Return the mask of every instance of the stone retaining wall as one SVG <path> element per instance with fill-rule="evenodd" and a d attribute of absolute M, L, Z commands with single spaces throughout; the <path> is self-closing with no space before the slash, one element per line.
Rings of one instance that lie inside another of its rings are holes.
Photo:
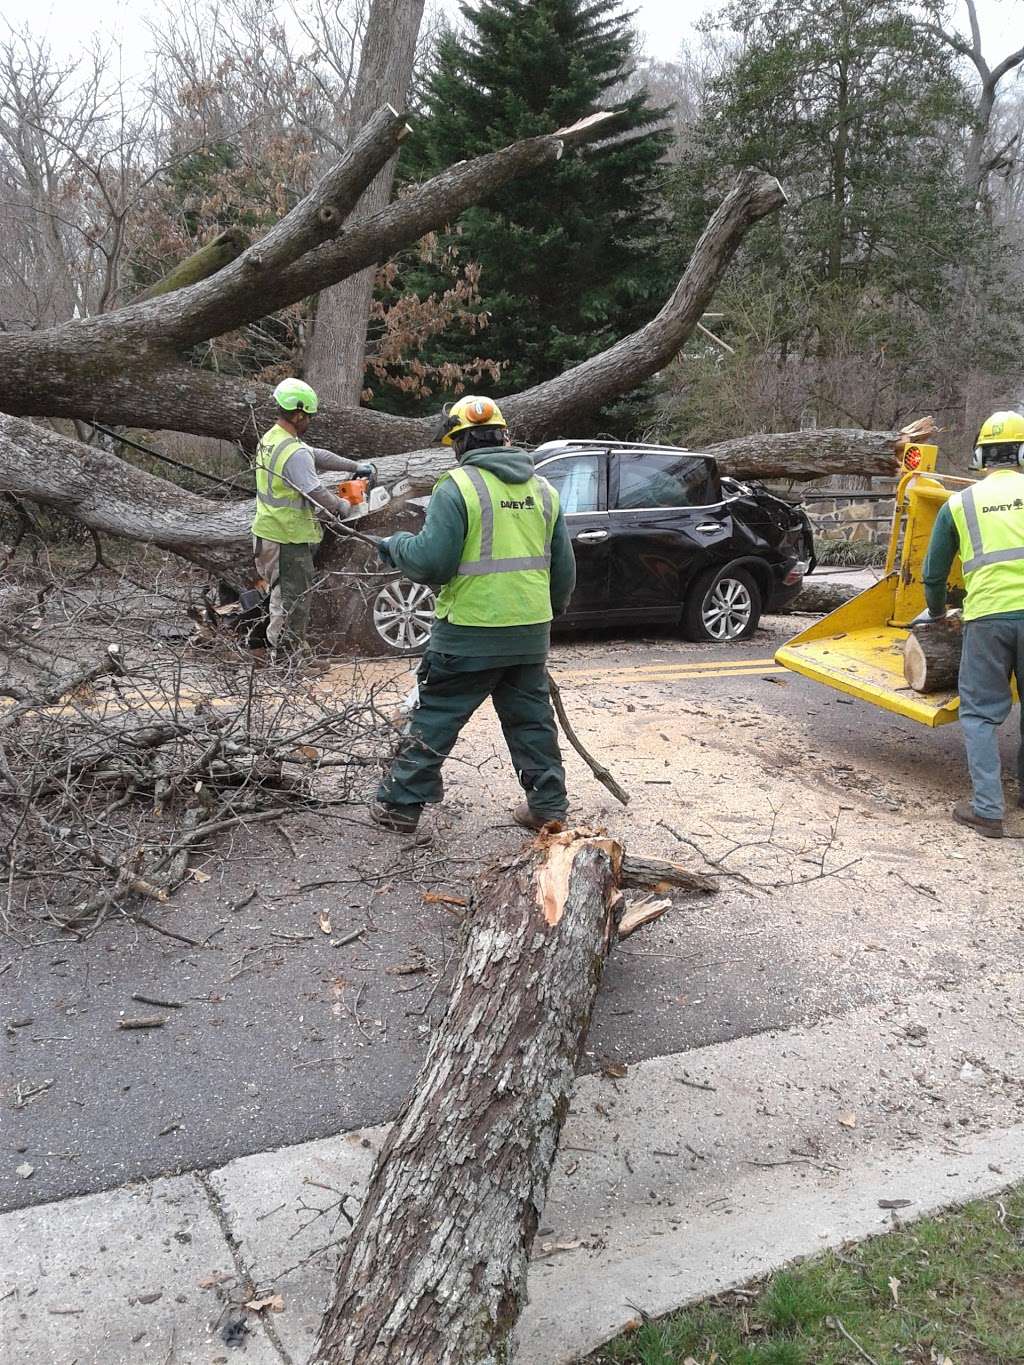
<path fill-rule="evenodd" d="M 850 476 L 835 476 L 812 483 L 775 485 L 775 490 L 790 498 L 806 495 L 810 497 L 805 506 L 816 538 L 852 541 L 865 541 L 880 544 L 887 543 L 892 523 L 896 480 L 889 478 L 865 478 Z M 858 495 L 868 491 L 889 496 L 866 499 Z"/>

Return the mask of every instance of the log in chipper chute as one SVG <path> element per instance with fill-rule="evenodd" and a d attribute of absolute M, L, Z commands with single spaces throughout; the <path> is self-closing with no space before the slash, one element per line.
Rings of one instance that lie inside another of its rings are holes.
<path fill-rule="evenodd" d="M 903 651 L 910 622 L 926 607 L 921 572 L 937 512 L 953 493 L 974 481 L 935 473 L 937 450 L 935 445 L 907 443 L 898 449 L 902 474 L 897 490 L 884 576 L 872 586 L 791 639 L 774 656 L 779 664 L 874 705 L 933 727 L 958 720 L 959 699 L 955 691 L 922 694 L 912 690 L 904 678 Z M 950 588 L 963 590 L 960 558 L 955 559 Z"/>

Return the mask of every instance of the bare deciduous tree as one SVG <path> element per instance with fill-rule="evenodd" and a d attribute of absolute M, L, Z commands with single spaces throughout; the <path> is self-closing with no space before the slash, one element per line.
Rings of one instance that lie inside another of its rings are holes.
<path fill-rule="evenodd" d="M 354 274 L 319 295 L 313 332 L 306 353 L 306 371 L 312 383 L 329 402 L 351 404 L 359 402 L 363 386 L 367 330 L 375 279 L 373 267 Z M 423 9 L 423 0 L 377 0 L 370 12 L 361 53 L 358 79 L 353 97 L 350 126 L 359 129 L 383 101 L 404 108 L 408 92 Z M 353 224 L 367 218 L 387 205 L 392 191 L 395 163 L 389 160 L 365 190 L 352 216 Z"/>
<path fill-rule="evenodd" d="M 925 26 L 974 66 L 980 83 L 974 113 L 972 135 L 965 155 L 965 183 L 979 204 L 987 205 L 989 201 L 989 178 L 998 171 L 1006 157 L 1019 151 L 1019 131 L 1014 132 L 1000 145 L 993 145 L 993 116 L 1000 85 L 1006 76 L 1024 62 L 1024 45 L 1008 54 L 992 67 L 984 54 L 982 37 L 975 0 L 964 0 L 970 28 L 969 38 L 954 30 L 931 24 Z"/>

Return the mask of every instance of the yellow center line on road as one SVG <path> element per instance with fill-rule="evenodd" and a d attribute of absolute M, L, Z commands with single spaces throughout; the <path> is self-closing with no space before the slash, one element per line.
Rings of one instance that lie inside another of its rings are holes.
<path fill-rule="evenodd" d="M 589 681 L 594 682 L 640 681 L 651 682 L 714 678 L 730 678 L 761 677 L 785 673 L 789 671 L 772 663 L 765 665 L 750 664 L 746 667 L 693 668 L 681 665 L 673 668 L 663 668 L 656 671 L 643 668 L 624 670 L 605 669 L 588 673 L 583 672 L 559 673 L 555 680 L 559 682 Z"/>
<path fill-rule="evenodd" d="M 665 661 L 629 666 L 629 671 L 641 670 L 651 672 L 665 670 L 673 672 L 682 669 L 689 671 L 727 671 L 774 665 L 774 657 L 753 659 L 743 658 L 732 660 L 721 660 Z M 617 664 L 598 665 L 591 670 L 573 669 L 559 670 L 559 676 L 571 676 L 575 675 L 598 676 L 604 672 L 622 672 L 626 666 Z"/>

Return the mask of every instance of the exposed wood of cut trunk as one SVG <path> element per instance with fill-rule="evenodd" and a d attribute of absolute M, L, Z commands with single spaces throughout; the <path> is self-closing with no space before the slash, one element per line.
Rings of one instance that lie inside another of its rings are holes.
<path fill-rule="evenodd" d="M 481 880 L 447 1015 L 435 1035 L 417 1082 L 378 1157 L 364 1203 L 337 1270 L 334 1293 L 313 1353 L 312 1365 L 465 1365 L 508 1360 L 509 1340 L 524 1299 L 528 1259 L 543 1207 L 547 1183 L 613 931 L 612 909 L 621 850 L 614 841 L 568 833 L 537 842 Z"/>
<path fill-rule="evenodd" d="M 955 618 L 944 618 L 934 622 L 926 622 L 913 627 L 904 645 L 904 676 L 910 687 L 921 694 L 954 690 L 957 686 L 962 646 L 962 634 L 959 620 Z"/>

